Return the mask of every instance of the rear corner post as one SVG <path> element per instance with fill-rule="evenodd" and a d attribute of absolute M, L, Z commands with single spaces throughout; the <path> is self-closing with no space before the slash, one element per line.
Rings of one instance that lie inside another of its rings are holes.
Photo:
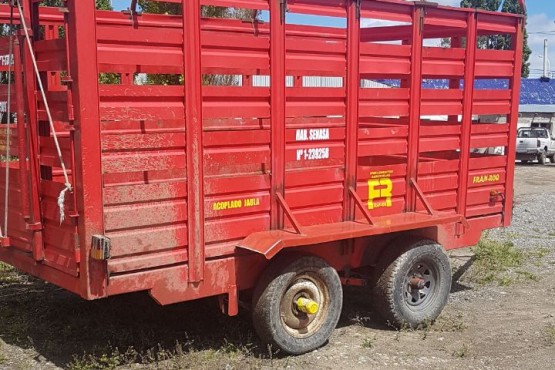
<path fill-rule="evenodd" d="M 521 84 L 522 58 L 516 58 L 514 64 L 514 70 L 513 75 L 509 82 L 509 86 L 511 93 L 511 110 L 507 120 L 509 127 L 509 134 L 507 150 L 506 189 L 504 208 L 504 213 L 503 226 L 509 226 L 511 222 L 513 205 L 514 189 L 515 162 L 516 158 L 516 144 L 518 125 L 519 105 Z M 518 18 L 515 37 L 512 38 L 512 48 L 517 56 L 523 55 L 524 37 L 525 17 Z"/>
<path fill-rule="evenodd" d="M 204 265 L 205 261 L 204 244 L 204 203 L 203 148 L 202 89 L 201 72 L 201 42 L 200 38 L 201 28 L 200 24 L 201 16 L 200 0 L 183 0 L 183 50 L 184 84 L 186 132 L 187 167 L 188 240 L 189 251 L 188 255 L 189 265 L 188 278 L 190 283 L 200 283 L 204 278 Z"/>
<path fill-rule="evenodd" d="M 106 296 L 107 276 L 107 267 L 105 261 L 95 261 L 90 258 L 90 251 L 93 235 L 104 233 L 100 124 L 99 96 L 96 27 L 96 7 L 94 1 L 88 1 L 68 0 L 68 30 L 67 34 L 70 51 L 70 68 L 73 82 L 70 86 L 73 92 L 74 106 L 79 107 L 75 111 L 75 152 L 78 159 L 75 164 L 75 189 L 77 196 L 79 239 L 81 262 L 80 266 L 81 294 L 86 298 L 91 299 Z"/>

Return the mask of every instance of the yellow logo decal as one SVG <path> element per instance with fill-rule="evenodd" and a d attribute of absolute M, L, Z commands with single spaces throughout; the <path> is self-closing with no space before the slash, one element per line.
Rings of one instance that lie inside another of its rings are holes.
<path fill-rule="evenodd" d="M 241 208 L 246 207 L 254 207 L 260 205 L 260 198 L 248 198 L 250 199 L 236 200 L 232 200 L 224 201 L 213 203 L 213 210 L 216 211 Z"/>
<path fill-rule="evenodd" d="M 372 210 L 377 208 L 390 207 L 392 206 L 392 197 L 393 183 L 390 177 L 393 171 L 380 171 L 376 172 L 373 172 L 370 174 L 371 178 L 368 182 L 369 189 L 368 198 L 368 209 Z"/>
<path fill-rule="evenodd" d="M 498 182 L 500 179 L 500 174 L 489 174 L 491 175 L 474 176 L 472 181 L 474 185 L 475 184 L 487 183 Z"/>

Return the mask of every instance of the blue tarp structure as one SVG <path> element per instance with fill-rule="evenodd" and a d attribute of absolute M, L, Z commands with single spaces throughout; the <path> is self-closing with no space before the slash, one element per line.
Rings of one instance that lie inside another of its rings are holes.
<path fill-rule="evenodd" d="M 548 82 L 543 82 L 538 79 L 522 79 L 520 105 L 555 105 L 555 78 Z M 477 89 L 508 89 L 508 80 L 502 79 L 489 79 L 487 80 L 476 80 L 475 85 Z M 423 88 L 428 89 L 448 89 L 448 80 L 423 80 Z M 395 87 L 399 86 L 399 80 L 385 80 L 379 82 Z"/>

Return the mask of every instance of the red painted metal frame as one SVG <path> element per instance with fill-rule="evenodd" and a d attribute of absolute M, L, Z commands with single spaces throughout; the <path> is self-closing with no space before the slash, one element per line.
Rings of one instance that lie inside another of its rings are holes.
<path fill-rule="evenodd" d="M 55 41 L 55 28 L 66 25 L 66 44 L 36 40 L 41 52 L 54 50 L 55 57 L 42 57 L 43 74 L 52 66 L 57 77 L 68 60 L 67 96 L 58 125 L 70 126 L 63 141 L 75 184 L 70 221 L 58 228 L 63 236 L 76 219 L 77 246 L 60 236 L 44 235 L 50 244 L 43 243 L 41 227 L 52 228 L 54 180 L 41 178 L 40 166 L 57 168 L 46 153 L 50 137 L 39 131 L 39 122 L 45 119 L 32 77 L 26 80 L 25 108 L 27 112 L 30 167 L 21 170 L 30 172 L 29 193 L 29 228 L 34 228 L 33 258 L 14 248 L 0 248 L 0 259 L 90 299 L 146 289 L 162 305 L 221 294 L 229 297 L 228 313 L 237 314 L 237 290 L 251 288 L 268 260 L 285 248 L 301 247 L 308 252 L 326 256 L 334 267 L 359 266 L 362 244 L 353 239 L 389 233 L 420 231 L 434 236 L 449 249 L 476 243 L 482 229 L 508 224 L 513 194 L 514 152 L 520 76 L 523 30 L 523 17 L 401 1 L 315 0 L 275 1 L 255 0 L 171 0 L 183 6 L 183 16 L 151 15 L 134 16 L 133 21 L 122 13 L 97 11 L 92 1 L 69 0 L 66 16 L 52 9 L 31 10 L 32 0 L 26 2 L 26 18 L 48 26 L 49 41 Z M 270 10 L 270 24 L 200 18 L 201 5 L 231 6 Z M 369 175 L 375 170 L 390 173 L 395 186 L 390 208 L 366 208 Z M 297 25 L 285 19 L 285 5 L 294 13 L 346 18 L 347 29 Z M 183 73 L 184 86 L 141 86 L 134 84 L 133 73 Z M 514 51 L 476 50 L 477 35 L 514 32 Z M 486 66 L 496 62 L 495 74 L 511 78 L 509 91 L 474 91 L 474 78 L 490 78 Z M 111 235 L 115 256 L 107 262 L 89 259 L 92 235 Z M 243 86 L 202 86 L 202 73 L 244 75 Z M 327 146 L 331 157 L 311 162 L 295 161 L 294 149 Z M 471 115 L 490 111 L 508 115 L 509 125 L 473 125 Z M 345 85 L 337 88 L 304 86 L 303 76 L 340 76 Z M 362 89 L 360 78 L 401 80 L 400 89 Z M 67 258 L 67 248 L 74 248 L 76 267 L 60 271 L 43 253 Z M 360 16 L 405 22 L 411 25 L 362 29 Z M 470 156 L 470 148 L 506 145 L 506 157 Z M 312 142 L 296 138 L 299 129 L 329 130 L 327 140 Z M 445 50 L 423 47 L 423 38 L 454 37 L 453 47 Z M 448 91 L 422 90 L 422 77 L 449 79 Z M 100 73 L 121 73 L 121 84 L 97 85 Z M 445 113 L 449 124 L 422 121 L 424 113 Z M 48 80 L 53 99 L 65 91 L 52 75 Z M 499 183 L 478 185 L 472 182 L 495 172 Z M 28 49 L 22 60 L 24 76 L 33 76 Z M 253 84 L 255 75 L 269 76 L 269 88 Z M 506 196 L 504 208 L 497 199 L 489 206 L 491 190 Z M 0 6 L 0 19 L 6 19 L 6 6 Z M 293 77 L 293 87 L 285 87 L 288 74 Z M 466 51 L 456 42 L 466 36 Z M 222 210 L 216 204 L 240 206 Z M 389 41 L 401 41 L 403 45 L 380 44 Z M 464 78 L 464 92 L 458 87 Z"/>
<path fill-rule="evenodd" d="M 457 212 L 466 216 L 466 212 L 468 189 L 469 168 L 471 144 L 472 121 L 473 109 L 472 105 L 474 89 L 474 75 L 475 67 L 474 63 L 466 63 L 464 83 L 465 88 L 463 100 L 463 110 L 461 122 L 462 127 L 461 134 L 461 150 L 459 175 L 461 187 L 459 193 L 457 208 Z M 467 32 L 466 39 L 467 46 L 465 55 L 466 61 L 471 61 L 475 60 L 477 44 L 476 14 L 469 13 L 467 17 Z"/>
<path fill-rule="evenodd" d="M 285 29 L 285 15 L 287 2 L 283 0 L 270 1 L 270 88 L 271 110 L 271 196 L 270 222 L 272 229 L 279 229 L 283 228 L 284 222 L 284 216 L 282 208 L 279 203 L 278 194 L 284 195 L 285 189 L 285 164 L 283 158 L 285 158 L 285 93 L 286 83 L 285 38 L 286 34 Z"/>
<path fill-rule="evenodd" d="M 504 203 L 505 209 L 509 211 L 504 213 L 503 226 L 509 226 L 512 219 L 512 212 L 514 201 L 514 180 L 516 153 L 517 123 L 518 121 L 519 104 L 521 84 L 521 75 L 519 72 L 522 68 L 522 58 L 518 57 L 523 54 L 525 19 L 519 19 L 517 36 L 512 38 L 513 42 L 512 46 L 515 51 L 516 58 L 514 64 L 514 68 L 515 72 L 510 80 L 509 87 L 511 90 L 511 99 L 513 103 L 510 113 L 507 118 L 509 129 L 507 152 L 507 174 L 505 199 Z"/>
<path fill-rule="evenodd" d="M 184 40 L 183 48 L 184 60 L 184 72 L 186 132 L 187 166 L 188 221 L 189 271 L 189 282 L 194 283 L 202 281 L 204 276 L 204 209 L 203 205 L 204 195 L 203 157 L 202 124 L 202 102 L 200 24 L 200 0 L 183 0 L 182 4 L 183 8 Z"/>
<path fill-rule="evenodd" d="M 104 235 L 104 219 L 102 186 L 100 174 L 102 173 L 99 120 L 98 91 L 98 78 L 96 40 L 96 8 L 94 2 L 73 0 L 68 2 L 69 16 L 69 27 L 67 35 L 73 55 L 70 61 L 73 81 L 72 85 L 74 105 L 80 108 L 75 110 L 75 127 L 76 155 L 79 159 L 76 163 L 75 174 L 76 182 L 73 190 L 77 193 L 79 219 L 80 271 L 80 285 L 81 295 L 89 299 L 106 296 L 107 277 L 106 264 L 89 258 L 93 235 Z"/>
<path fill-rule="evenodd" d="M 30 218 L 30 204 L 29 204 L 31 195 L 29 191 L 29 179 L 27 159 L 23 154 L 19 159 L 20 182 L 21 186 L 21 198 L 23 215 L 24 219 L 29 220 Z M 15 90 L 18 92 L 23 92 L 24 90 L 22 65 L 21 56 L 21 51 L 19 39 L 14 39 L 14 62 Z M 28 144 L 25 123 L 20 121 L 17 126 L 19 143 L 19 153 L 26 153 Z M 23 93 L 17 93 L 16 97 L 17 111 L 17 117 L 25 117 L 24 98 Z"/>
<path fill-rule="evenodd" d="M 412 179 L 416 179 L 418 175 L 417 171 L 419 158 L 421 105 L 422 83 L 422 56 L 423 34 L 423 25 L 424 9 L 421 7 L 414 7 L 412 17 L 412 39 L 410 43 L 412 49 L 411 60 L 410 100 L 409 104 L 411 108 L 409 118 L 408 148 L 407 163 L 407 191 L 406 212 L 414 212 L 416 209 L 416 196 L 414 187 L 410 183 Z"/>
<path fill-rule="evenodd" d="M 40 202 L 39 174 L 40 166 L 38 158 L 39 146 L 39 139 L 36 97 L 35 93 L 37 84 L 35 78 L 28 78 L 28 76 L 34 76 L 30 52 L 26 44 L 22 44 L 24 67 L 23 72 L 26 77 L 25 82 L 26 91 L 25 98 L 25 107 L 27 111 L 27 123 L 29 139 L 29 155 L 31 191 L 31 203 L 30 218 L 27 222 L 29 228 L 32 232 L 33 245 L 32 250 L 33 257 L 35 261 L 42 261 L 44 258 L 44 246 L 42 228 L 42 222 Z M 23 15 L 29 27 L 31 24 L 30 1 L 23 7 Z M 20 38 L 23 39 L 23 29 L 20 32 Z M 28 32 L 32 32 L 31 28 Z"/>
<path fill-rule="evenodd" d="M 348 2 L 347 9 L 347 70 L 346 89 L 347 87 L 346 104 L 347 111 L 346 118 L 346 139 L 345 150 L 346 154 L 345 167 L 345 172 L 344 221 L 349 221 L 354 220 L 355 214 L 354 202 L 358 202 L 358 199 L 354 198 L 351 189 L 356 189 L 357 183 L 357 175 L 358 147 L 359 107 L 360 73 L 359 69 L 360 55 L 360 12 L 361 0 L 357 0 Z M 370 223 L 372 223 L 371 219 L 368 214 L 364 212 L 365 216 Z"/>

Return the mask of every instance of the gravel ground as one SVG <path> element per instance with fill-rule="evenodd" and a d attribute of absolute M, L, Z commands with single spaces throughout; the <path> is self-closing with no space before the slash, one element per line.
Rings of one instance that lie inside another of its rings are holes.
<path fill-rule="evenodd" d="M 369 308 L 365 293 L 355 289 L 347 289 L 342 318 L 328 345 L 314 352 L 298 357 L 271 356 L 254 337 L 247 313 L 233 319 L 218 315 L 212 299 L 160 308 L 144 295 L 132 295 L 94 302 L 86 302 L 47 284 L 20 276 L 0 285 L 0 369 L 93 369 L 97 368 L 170 369 L 188 368 L 221 369 L 247 368 L 394 369 L 548 369 L 555 363 L 555 202 L 555 164 L 545 166 L 533 165 L 518 165 L 516 176 L 516 199 L 513 224 L 510 228 L 490 231 L 487 237 L 500 243 L 511 242 L 526 257 L 523 265 L 508 271 L 508 284 L 475 285 L 469 277 L 475 266 L 471 266 L 472 251 L 468 249 L 458 250 L 451 255 L 456 277 L 449 303 L 435 325 L 421 330 L 395 330 L 379 323 Z"/>

